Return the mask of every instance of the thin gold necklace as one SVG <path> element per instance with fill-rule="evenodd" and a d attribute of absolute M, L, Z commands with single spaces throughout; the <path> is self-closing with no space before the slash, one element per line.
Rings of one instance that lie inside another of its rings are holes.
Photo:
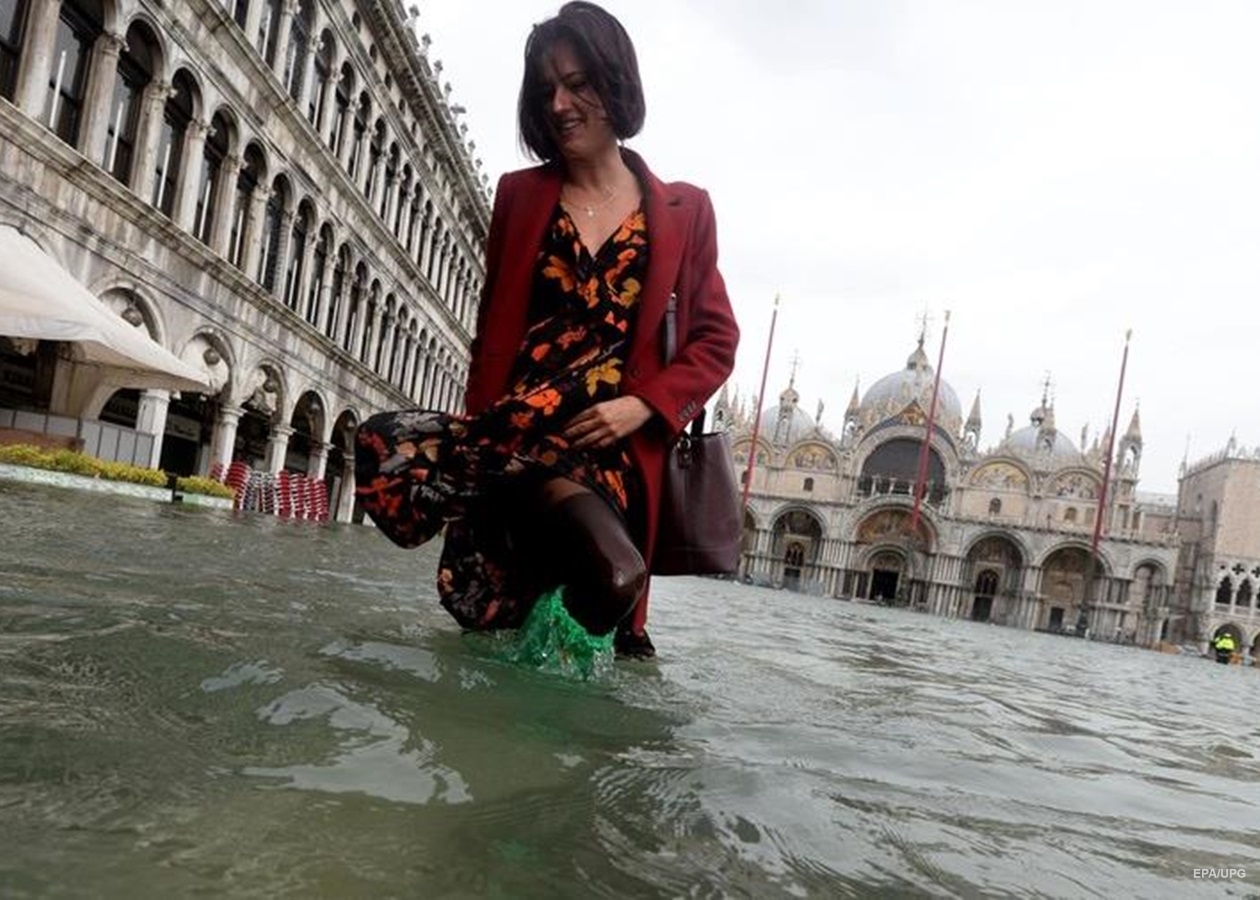
<path fill-rule="evenodd" d="M 584 212 L 588 218 L 593 218 L 597 212 L 609 204 L 619 194 L 619 188 L 613 188 L 602 200 L 595 204 L 579 203 L 573 200 L 565 198 L 562 193 L 562 202 L 569 207 L 578 207 Z"/>

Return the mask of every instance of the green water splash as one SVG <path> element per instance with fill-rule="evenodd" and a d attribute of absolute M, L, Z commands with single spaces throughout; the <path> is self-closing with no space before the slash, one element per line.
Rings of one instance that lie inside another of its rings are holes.
<path fill-rule="evenodd" d="M 606 670 L 613 662 L 613 633 L 603 636 L 592 636 L 570 616 L 563 604 L 563 586 L 542 594 L 505 652 L 510 661 L 545 671 L 588 680 Z"/>

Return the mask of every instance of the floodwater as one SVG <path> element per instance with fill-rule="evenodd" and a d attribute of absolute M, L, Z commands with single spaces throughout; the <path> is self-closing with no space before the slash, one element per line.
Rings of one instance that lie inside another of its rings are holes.
<path fill-rule="evenodd" d="M 505 662 L 500 641 L 460 634 L 436 603 L 431 577 L 437 548 L 401 552 L 368 528 L 300 523 L 0 482 L 0 897 L 19 897 L 1136 897 L 1255 896 L 1260 884 L 1260 670 L 702 579 L 658 581 L 651 625 L 661 656 L 651 663 L 619 663 L 588 681 Z M 1194 869 L 1246 869 L 1246 878 L 1196 880 Z"/>

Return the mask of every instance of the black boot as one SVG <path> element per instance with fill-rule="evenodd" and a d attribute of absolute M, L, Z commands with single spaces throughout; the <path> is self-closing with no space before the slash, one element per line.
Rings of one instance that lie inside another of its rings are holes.
<path fill-rule="evenodd" d="M 647 580 L 645 562 L 630 538 L 624 522 L 614 509 L 598 495 L 586 491 L 568 496 L 547 511 L 551 534 L 558 541 L 551 551 L 560 555 L 557 560 L 565 571 L 561 579 L 566 585 L 564 600 L 567 611 L 585 630 L 594 635 L 608 634 L 631 611 L 639 599 Z"/>

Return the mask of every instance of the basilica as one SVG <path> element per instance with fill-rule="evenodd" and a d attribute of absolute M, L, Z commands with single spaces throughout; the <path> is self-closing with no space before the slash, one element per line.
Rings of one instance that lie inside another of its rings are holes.
<path fill-rule="evenodd" d="M 978 395 L 966 415 L 952 386 L 941 380 L 931 436 L 925 436 L 935 379 L 920 338 L 901 367 L 877 380 L 861 396 L 855 388 L 838 435 L 823 427 L 802 409 L 793 383 L 756 424 L 743 403 L 723 391 L 713 412 L 718 425 L 730 433 L 737 471 L 751 477 L 740 575 L 745 581 L 831 597 L 867 600 L 1027 629 L 1074 633 L 1147 645 L 1173 637 L 1179 625 L 1174 586 L 1178 559 L 1177 506 L 1173 499 L 1138 494 L 1143 442 L 1137 411 L 1117 440 L 1105 512 L 1099 509 L 1109 434 L 1080 447 L 1056 425 L 1055 405 L 1044 394 L 1022 428 L 1009 421 L 1000 441 L 982 450 L 982 417 Z M 913 492 L 926 438 L 927 473 L 916 518 Z M 1090 553 L 1095 517 L 1105 515 L 1097 559 Z"/>

